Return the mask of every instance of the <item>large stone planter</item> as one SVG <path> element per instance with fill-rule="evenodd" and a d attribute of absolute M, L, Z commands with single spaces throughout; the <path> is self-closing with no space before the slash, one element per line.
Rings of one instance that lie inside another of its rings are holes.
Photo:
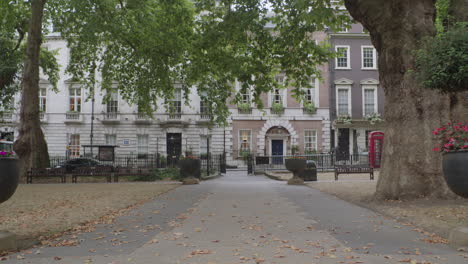
<path fill-rule="evenodd" d="M 4 202 L 10 198 L 14 193 L 18 185 L 19 181 L 19 170 L 18 159 L 9 157 L 4 158 L 0 158 L 0 203 Z"/>
<path fill-rule="evenodd" d="M 443 169 L 444 177 L 446 181 L 449 188 L 456 194 L 464 198 L 468 198 L 468 151 L 459 151 L 457 152 L 451 152 L 443 154 Z"/>
<path fill-rule="evenodd" d="M 295 158 L 285 159 L 285 163 L 286 169 L 287 169 L 293 173 L 293 178 L 287 181 L 289 185 L 303 185 L 304 183 L 303 179 L 302 179 L 298 176 L 305 170 L 306 166 L 306 160 L 304 159 Z"/>
<path fill-rule="evenodd" d="M 197 159 L 193 159 L 188 158 L 179 160 L 180 176 L 181 179 L 184 184 L 194 184 L 198 183 L 198 182 L 201 177 L 201 160 Z"/>

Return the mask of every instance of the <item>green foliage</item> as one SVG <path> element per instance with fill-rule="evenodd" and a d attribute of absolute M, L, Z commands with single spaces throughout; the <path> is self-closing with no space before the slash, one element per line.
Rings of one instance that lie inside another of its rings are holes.
<path fill-rule="evenodd" d="M 26 52 L 25 47 L 26 34 L 28 30 L 28 26 L 31 14 L 30 7 L 30 1 L 2 1 L 0 4 L 0 91 L 0 104 L 4 106 L 9 105 L 13 97 L 19 90 L 20 75 L 25 57 Z M 59 76 L 59 66 L 55 57 L 58 52 L 41 49 L 40 58 L 40 66 L 47 77 L 52 86 L 56 89 Z M 46 15 L 46 19 L 49 17 Z"/>
<path fill-rule="evenodd" d="M 291 147 L 291 151 L 292 155 L 294 155 L 298 154 L 299 150 L 299 146 L 297 145 L 292 145 Z"/>
<path fill-rule="evenodd" d="M 175 168 L 168 168 L 164 169 L 154 169 L 150 175 L 138 176 L 136 176 L 130 177 L 130 181 L 148 181 L 169 180 L 178 180 L 179 176 L 179 169 Z"/>
<path fill-rule="evenodd" d="M 366 120 L 368 120 L 371 125 L 372 125 L 382 122 L 383 120 L 380 114 L 375 112 L 376 113 L 369 114 L 365 116 Z"/>
<path fill-rule="evenodd" d="M 240 150 L 240 156 L 243 160 L 247 161 L 247 160 L 250 155 L 250 151 L 246 150 L 242 150 L 241 152 Z"/>
<path fill-rule="evenodd" d="M 305 103 L 304 104 L 304 109 L 305 109 L 307 113 L 311 114 L 315 114 L 317 110 L 317 109 L 314 104 L 313 102 L 307 102 Z"/>
<path fill-rule="evenodd" d="M 441 33 L 445 31 L 444 26 L 448 21 L 449 17 L 448 12 L 449 4 L 450 0 L 437 0 L 435 4 L 436 6 L 436 17 L 435 26 L 438 33 Z"/>
<path fill-rule="evenodd" d="M 244 113 L 249 112 L 251 109 L 251 105 L 248 103 L 240 103 L 237 105 L 239 110 Z"/>
<path fill-rule="evenodd" d="M 337 121 L 341 122 L 345 124 L 350 124 L 352 123 L 352 119 L 350 115 L 346 114 L 342 114 L 337 117 Z"/>
<path fill-rule="evenodd" d="M 311 37 L 312 33 L 330 28 L 336 31 L 349 21 L 349 17 L 325 0 L 298 1 L 294 0 L 279 1 L 275 0 L 263 1 L 241 0 L 228 1 L 202 0 L 193 1 L 185 0 L 136 0 L 130 1 L 104 0 L 49 0 L 52 16 L 71 47 L 71 59 L 67 72 L 89 88 L 93 87 L 95 70 L 102 73 L 102 89 L 117 88 L 125 100 L 139 105 L 142 110 L 150 114 L 157 108 L 159 99 L 167 101 L 172 98 L 176 86 L 182 88 L 185 99 L 190 95 L 189 87 L 196 85 L 199 95 L 210 104 L 207 108 L 216 123 L 223 124 L 228 116 L 228 101 L 240 102 L 240 94 L 234 91 L 233 84 L 237 80 L 247 87 L 252 87 L 252 102 L 263 108 L 260 96 L 279 86 L 274 77 L 281 72 L 288 76 L 285 86 L 308 87 L 310 75 L 319 77 L 320 73 L 316 66 L 327 61 L 332 52 L 325 43 L 316 44 Z M 296 88 L 295 92 L 298 97 L 302 90 Z"/>
<path fill-rule="evenodd" d="M 284 106 L 280 103 L 273 103 L 271 109 L 273 113 L 280 115 L 282 114 L 284 110 Z"/>
<path fill-rule="evenodd" d="M 416 77 L 426 88 L 438 90 L 443 93 L 468 91 L 468 31 L 466 25 L 458 25 L 443 33 L 438 34 L 437 36 L 425 39 L 422 48 L 415 53 L 416 65 L 415 73 Z"/>

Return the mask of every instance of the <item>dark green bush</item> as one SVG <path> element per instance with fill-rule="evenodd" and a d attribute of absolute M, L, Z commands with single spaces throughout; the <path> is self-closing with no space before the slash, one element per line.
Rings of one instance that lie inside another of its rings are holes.
<path fill-rule="evenodd" d="M 468 91 L 468 31 L 466 25 L 459 25 L 446 32 L 441 33 L 434 37 L 428 38 L 424 41 L 423 48 L 416 52 L 416 69 L 415 73 L 418 80 L 427 88 L 439 90 L 444 93 L 466 91 Z"/>
<path fill-rule="evenodd" d="M 179 178 L 179 169 L 175 168 L 168 168 L 164 169 L 154 169 L 150 175 L 138 176 L 131 177 L 130 181 L 148 181 L 169 180 L 178 180 Z"/>

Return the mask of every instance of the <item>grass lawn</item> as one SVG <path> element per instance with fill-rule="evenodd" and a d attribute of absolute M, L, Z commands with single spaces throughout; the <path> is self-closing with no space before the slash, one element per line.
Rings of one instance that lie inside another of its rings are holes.
<path fill-rule="evenodd" d="M 33 240 L 43 236 L 50 236 L 76 227 L 81 224 L 88 223 L 92 224 L 101 221 L 112 221 L 112 217 L 116 215 L 121 210 L 154 198 L 178 186 L 178 184 L 170 183 L 161 183 L 140 182 L 136 183 L 117 183 L 109 184 L 105 183 L 65 184 L 36 184 L 20 185 L 11 199 L 0 205 L 0 230 L 7 230 L 16 234 L 22 240 Z"/>

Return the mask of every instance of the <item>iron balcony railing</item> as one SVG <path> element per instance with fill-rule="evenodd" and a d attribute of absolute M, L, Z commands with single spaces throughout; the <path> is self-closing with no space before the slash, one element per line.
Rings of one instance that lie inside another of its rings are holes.
<path fill-rule="evenodd" d="M 66 120 L 80 120 L 80 114 L 82 113 L 78 112 L 68 112 L 64 115 L 66 115 Z"/>

